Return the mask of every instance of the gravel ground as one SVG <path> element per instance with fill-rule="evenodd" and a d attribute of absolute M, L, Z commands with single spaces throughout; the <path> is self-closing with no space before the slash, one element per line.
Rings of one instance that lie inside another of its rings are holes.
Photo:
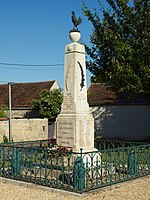
<path fill-rule="evenodd" d="M 59 191 L 61 190 L 56 190 L 39 186 L 37 186 L 33 184 L 29 184 L 11 180 L 0 178 L 0 200 L 71 200 L 104 200 L 150 200 L 150 176 L 146 176 L 148 177 L 141 178 L 131 181 L 119 184 L 109 187 L 97 190 L 98 191 L 91 192 L 81 195 L 75 195 L 65 192 Z"/>

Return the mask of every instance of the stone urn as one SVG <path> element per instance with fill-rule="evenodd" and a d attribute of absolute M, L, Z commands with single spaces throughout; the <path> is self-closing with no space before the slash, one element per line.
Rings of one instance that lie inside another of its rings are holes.
<path fill-rule="evenodd" d="M 72 42 L 78 42 L 81 36 L 81 35 L 80 31 L 74 30 L 76 31 L 70 31 L 69 36 Z"/>

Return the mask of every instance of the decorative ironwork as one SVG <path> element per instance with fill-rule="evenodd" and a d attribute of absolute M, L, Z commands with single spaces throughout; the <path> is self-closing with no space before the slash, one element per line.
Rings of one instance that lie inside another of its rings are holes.
<path fill-rule="evenodd" d="M 150 144 L 148 143 L 120 142 L 118 141 L 99 141 L 101 144 L 101 148 L 99 151 L 83 153 L 81 148 L 81 153 L 73 152 L 68 148 L 61 148 L 51 144 L 49 140 L 42 140 L 44 141 L 39 141 L 16 143 L 0 144 L 0 176 L 8 178 L 30 182 L 50 187 L 58 188 L 79 193 L 81 193 L 106 186 L 143 176 L 150 175 Z"/>

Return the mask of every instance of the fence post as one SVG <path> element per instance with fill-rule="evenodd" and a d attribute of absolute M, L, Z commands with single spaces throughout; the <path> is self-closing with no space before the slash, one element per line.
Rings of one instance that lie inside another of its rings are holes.
<path fill-rule="evenodd" d="M 20 156 L 19 149 L 17 148 L 12 148 L 12 174 L 18 175 L 19 173 L 20 175 Z"/>
<path fill-rule="evenodd" d="M 128 162 L 128 173 L 131 175 L 137 175 L 137 160 L 136 151 L 132 149 L 129 151 Z"/>
<path fill-rule="evenodd" d="M 75 189 L 78 191 L 80 191 L 81 194 L 85 186 L 85 171 L 82 155 L 82 149 L 80 149 L 81 151 L 81 156 L 77 157 L 74 164 L 73 172 L 74 188 Z"/>

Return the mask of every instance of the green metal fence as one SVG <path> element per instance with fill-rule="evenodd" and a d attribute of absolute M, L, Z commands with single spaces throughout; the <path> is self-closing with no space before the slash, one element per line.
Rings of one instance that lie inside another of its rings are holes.
<path fill-rule="evenodd" d="M 57 188 L 76 192 L 81 193 L 98 188 L 104 187 L 110 185 L 150 174 L 150 144 L 144 143 L 138 143 L 111 141 L 99 141 L 99 147 L 100 147 L 99 151 L 82 153 L 82 148 L 80 153 L 74 152 L 69 148 L 60 147 L 56 147 L 51 144 L 49 140 L 45 140 L 43 141 L 26 142 L 18 143 L 0 144 L 0 176 L 8 178 L 30 182 L 42 185 L 49 187 Z"/>

